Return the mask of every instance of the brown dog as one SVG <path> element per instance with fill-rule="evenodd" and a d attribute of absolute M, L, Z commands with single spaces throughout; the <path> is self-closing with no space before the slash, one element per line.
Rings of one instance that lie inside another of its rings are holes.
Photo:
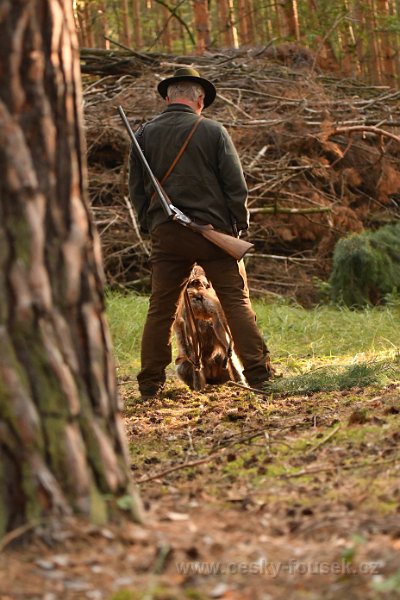
<path fill-rule="evenodd" d="M 193 390 L 201 390 L 208 384 L 222 384 L 230 380 L 244 383 L 239 361 L 234 351 L 232 337 L 223 310 L 216 293 L 202 267 L 195 265 L 192 270 L 185 288 L 179 300 L 173 328 L 177 342 L 178 356 L 176 360 L 178 377 Z"/>

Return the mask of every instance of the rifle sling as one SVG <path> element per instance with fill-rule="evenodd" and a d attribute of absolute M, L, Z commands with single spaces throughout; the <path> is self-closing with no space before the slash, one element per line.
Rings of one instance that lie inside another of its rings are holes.
<path fill-rule="evenodd" d="M 184 300 L 188 318 L 188 323 L 190 331 L 190 336 L 192 343 L 192 347 L 194 354 L 194 361 L 191 361 L 193 365 L 196 370 L 200 370 L 202 367 L 202 349 L 201 338 L 196 318 L 194 314 L 193 309 L 191 305 L 189 295 L 187 291 L 187 282 L 184 292 Z"/>

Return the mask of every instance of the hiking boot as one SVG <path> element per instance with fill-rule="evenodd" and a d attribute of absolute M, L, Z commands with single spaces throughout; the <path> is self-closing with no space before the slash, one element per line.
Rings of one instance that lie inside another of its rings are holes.
<path fill-rule="evenodd" d="M 265 384 L 267 384 L 270 380 L 270 379 L 267 375 L 267 377 L 259 379 L 253 380 L 247 380 L 249 387 L 262 390 Z"/>
<path fill-rule="evenodd" d="M 140 391 L 140 400 L 143 401 L 149 401 L 157 398 L 158 395 L 162 388 L 162 386 L 158 386 L 156 387 L 146 388 L 142 388 L 138 391 Z"/>

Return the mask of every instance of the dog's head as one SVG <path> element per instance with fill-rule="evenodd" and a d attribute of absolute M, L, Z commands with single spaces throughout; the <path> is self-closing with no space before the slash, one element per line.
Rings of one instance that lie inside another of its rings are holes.
<path fill-rule="evenodd" d="M 213 287 L 210 281 L 207 277 L 203 268 L 197 265 L 192 270 L 187 283 L 186 290 L 193 312 L 196 318 L 203 320 L 209 319 L 215 311 L 214 306 L 218 301 Z"/>
<path fill-rule="evenodd" d="M 188 292 L 191 290 L 195 291 L 196 290 L 201 291 L 199 290 L 204 290 L 212 288 L 211 282 L 208 279 L 203 268 L 197 265 L 192 269 L 192 270 L 188 280 L 187 287 Z"/>

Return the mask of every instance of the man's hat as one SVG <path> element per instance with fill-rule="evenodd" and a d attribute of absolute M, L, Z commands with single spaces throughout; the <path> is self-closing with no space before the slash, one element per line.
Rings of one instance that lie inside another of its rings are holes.
<path fill-rule="evenodd" d="M 158 84 L 157 89 L 160 95 L 165 99 L 167 95 L 168 86 L 172 84 L 184 81 L 191 81 L 202 86 L 205 92 L 204 104 L 204 108 L 210 106 L 216 97 L 216 90 L 213 84 L 206 79 L 202 78 L 197 70 L 189 67 L 186 67 L 177 69 L 173 77 L 166 78 Z"/>

